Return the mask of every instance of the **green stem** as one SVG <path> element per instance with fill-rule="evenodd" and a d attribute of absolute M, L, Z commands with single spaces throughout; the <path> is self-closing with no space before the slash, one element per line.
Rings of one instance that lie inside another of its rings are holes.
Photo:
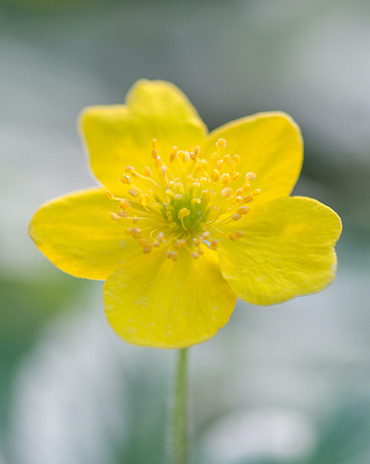
<path fill-rule="evenodd" d="M 171 464 L 187 464 L 188 460 L 188 449 L 187 406 L 187 358 L 188 350 L 186 348 L 178 350 L 177 370 L 176 374 L 174 414 L 173 416 L 172 447 L 172 459 Z"/>

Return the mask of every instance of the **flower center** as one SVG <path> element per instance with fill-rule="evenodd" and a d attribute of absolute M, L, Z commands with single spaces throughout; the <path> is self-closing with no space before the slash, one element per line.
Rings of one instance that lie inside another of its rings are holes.
<path fill-rule="evenodd" d="M 228 154 L 222 154 L 227 142 L 223 139 L 219 139 L 216 144 L 216 151 L 207 159 L 201 158 L 199 146 L 189 151 L 178 150 L 174 146 L 169 158 L 168 166 L 158 154 L 156 139 L 152 143 L 152 157 L 155 168 L 153 172 L 147 165 L 141 175 L 133 166 L 126 166 L 125 171 L 119 179 L 127 188 L 127 194 L 119 198 L 107 189 L 106 194 L 109 199 L 118 201 L 121 211 L 109 213 L 113 220 L 131 221 L 133 226 L 125 229 L 125 233 L 137 240 L 144 253 L 150 253 L 154 248 L 165 246 L 170 248 L 166 256 L 176 262 L 180 248 L 186 248 L 195 259 L 204 253 L 203 247 L 216 250 L 220 239 L 225 238 L 236 240 L 244 235 L 242 230 L 229 233 L 222 232 L 227 223 L 241 220 L 249 211 L 248 205 L 260 191 L 259 189 L 250 191 L 251 185 L 256 176 L 254 172 L 247 172 L 242 179 L 237 167 L 240 157 L 236 154 L 232 157 Z"/>

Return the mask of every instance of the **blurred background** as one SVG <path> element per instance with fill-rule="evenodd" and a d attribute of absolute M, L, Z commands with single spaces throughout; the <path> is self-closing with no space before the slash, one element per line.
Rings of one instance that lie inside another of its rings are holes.
<path fill-rule="evenodd" d="M 0 396 L 0 464 L 159 464 L 165 461 L 165 424 L 174 367 L 174 352 L 133 347 L 117 339 L 104 318 L 101 283 L 75 279 L 54 268 L 34 246 L 27 234 L 28 223 L 38 205 L 61 194 L 93 185 L 75 126 L 78 114 L 84 106 L 120 103 L 133 82 L 141 77 L 173 81 L 189 96 L 210 129 L 236 118 L 259 111 L 284 110 L 301 125 L 306 146 L 303 173 L 294 193 L 312 196 L 334 208 L 343 217 L 344 231 L 338 247 L 339 269 L 336 281 L 322 293 L 268 308 L 260 308 L 239 302 L 228 325 L 209 341 L 190 350 L 193 456 L 195 464 L 364 464 L 370 463 L 370 238 L 370 3 L 366 0 L 216 0 L 178 1 L 0 0 Z"/>

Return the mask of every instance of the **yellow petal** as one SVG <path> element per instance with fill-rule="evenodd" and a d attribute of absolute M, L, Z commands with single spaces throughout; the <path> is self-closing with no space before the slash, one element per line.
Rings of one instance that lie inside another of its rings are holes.
<path fill-rule="evenodd" d="M 147 164 L 152 170 L 152 161 L 151 154 L 153 137 L 157 140 L 158 154 L 166 163 L 169 159 L 173 146 L 186 150 L 194 148 L 202 142 L 206 132 L 206 128 L 196 111 L 184 94 L 175 85 L 162 81 L 154 81 L 140 80 L 132 87 L 127 96 L 127 105 L 120 105 L 89 107 L 84 110 L 80 118 L 81 135 L 84 139 L 89 156 L 92 170 L 97 179 L 110 190 L 117 194 L 126 191 L 118 180 L 126 166 L 134 166 L 141 175 Z"/>
<path fill-rule="evenodd" d="M 289 195 L 297 180 L 300 172 L 303 158 L 303 142 L 299 128 L 296 124 L 288 115 L 279 112 L 261 113 L 230 122 L 210 133 L 201 153 L 210 155 L 215 149 L 215 144 L 219 138 L 226 139 L 226 146 L 221 153 L 233 155 L 237 154 L 241 157 L 236 169 L 241 174 L 240 183 L 244 181 L 244 174 L 248 172 L 254 172 L 257 176 L 252 185 L 254 189 L 258 188 L 262 191 L 258 198 L 259 203 L 265 202 L 277 197 Z"/>
<path fill-rule="evenodd" d="M 219 247 L 220 264 L 223 275 L 240 298 L 253 304 L 267 305 L 284 301 L 295 296 L 316 292 L 322 289 L 334 279 L 336 268 L 336 255 L 333 248 L 341 232 L 341 220 L 334 211 L 315 200 L 301 197 L 278 198 L 258 208 L 252 208 L 248 216 L 243 219 L 242 228 L 239 221 L 239 230 L 243 230 L 244 236 L 236 241 L 225 239 L 220 242 Z"/>
<path fill-rule="evenodd" d="M 227 323 L 236 302 L 236 297 L 222 276 L 219 267 L 215 261 L 204 256 L 196 260 L 186 250 L 180 250 L 177 263 L 167 259 L 162 250 L 132 261 L 109 277 L 104 286 L 103 294 L 107 318 L 112 327 L 124 340 L 137 345 L 168 348 L 179 348 L 199 343 L 215 335 L 218 330 Z"/>
<path fill-rule="evenodd" d="M 37 246 L 50 261 L 62 270 L 74 276 L 92 279 L 104 279 L 115 270 L 127 261 L 143 254 L 135 239 L 124 234 L 125 226 L 129 228 L 127 219 L 122 218 L 117 221 L 110 219 L 109 212 L 118 210 L 115 202 L 107 199 L 103 189 L 97 188 L 77 192 L 57 198 L 40 207 L 31 220 L 29 231 L 31 237 Z"/>

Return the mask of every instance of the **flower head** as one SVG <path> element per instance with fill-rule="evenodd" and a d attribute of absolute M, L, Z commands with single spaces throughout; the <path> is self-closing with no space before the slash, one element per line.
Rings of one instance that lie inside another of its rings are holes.
<path fill-rule="evenodd" d="M 205 126 L 188 100 L 175 86 L 166 82 L 140 80 L 129 92 L 126 105 L 86 108 L 81 117 L 81 133 L 86 145 L 92 171 L 102 186 L 66 195 L 43 205 L 35 214 L 30 225 L 30 234 L 37 246 L 59 268 L 77 277 L 105 280 L 104 299 L 107 317 L 114 330 L 127 341 L 140 345 L 176 348 L 201 342 L 213 336 L 229 319 L 237 297 L 254 304 L 265 305 L 282 302 L 295 296 L 319 291 L 333 280 L 336 268 L 335 244 L 341 232 L 341 219 L 330 209 L 312 198 L 288 197 L 300 173 L 302 161 L 302 140 L 298 126 L 284 113 L 262 113 L 232 122 L 208 134 Z"/>

